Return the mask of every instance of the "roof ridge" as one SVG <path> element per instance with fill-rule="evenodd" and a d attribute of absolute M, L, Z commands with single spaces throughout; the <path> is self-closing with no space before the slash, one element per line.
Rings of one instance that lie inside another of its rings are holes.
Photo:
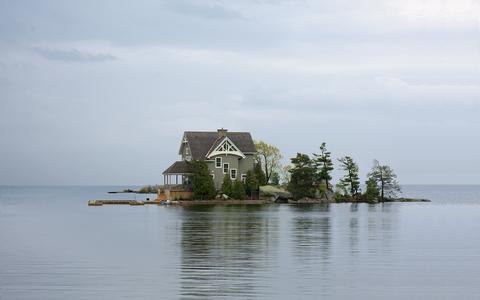
<path fill-rule="evenodd" d="M 209 157 L 208 156 L 214 147 L 216 145 L 217 141 L 221 140 L 222 138 L 224 139 L 228 137 L 225 136 L 218 136 L 212 144 L 209 149 L 205 155 L 205 157 Z"/>

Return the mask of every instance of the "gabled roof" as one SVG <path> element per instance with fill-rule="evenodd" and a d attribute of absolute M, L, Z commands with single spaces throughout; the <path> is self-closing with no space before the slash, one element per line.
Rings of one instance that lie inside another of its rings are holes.
<path fill-rule="evenodd" d="M 218 131 L 210 132 L 205 132 L 187 131 L 184 133 L 184 137 L 188 142 L 193 160 L 204 160 L 209 152 L 221 143 L 225 137 L 219 135 Z M 256 151 L 254 143 L 250 133 L 246 132 L 226 132 L 226 136 L 238 147 L 241 152 L 246 153 L 255 153 Z"/>

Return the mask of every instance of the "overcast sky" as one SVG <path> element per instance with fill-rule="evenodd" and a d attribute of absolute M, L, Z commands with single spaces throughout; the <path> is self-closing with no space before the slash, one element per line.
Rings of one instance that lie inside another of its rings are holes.
<path fill-rule="evenodd" d="M 271 0 L 213 1 L 174 0 L 170 1 L 17 1 L 0 0 L 0 184 L 38 185 L 89 184 L 140 184 L 161 183 L 163 170 L 178 158 L 178 149 L 183 130 L 215 130 L 221 126 L 233 131 L 250 131 L 255 138 L 278 146 L 287 160 L 298 152 L 313 153 L 324 140 L 335 157 L 350 155 L 359 163 L 362 176 L 367 172 L 375 158 L 395 168 L 401 183 L 431 183 L 480 184 L 480 0 L 427 0 L 275 1 Z"/>

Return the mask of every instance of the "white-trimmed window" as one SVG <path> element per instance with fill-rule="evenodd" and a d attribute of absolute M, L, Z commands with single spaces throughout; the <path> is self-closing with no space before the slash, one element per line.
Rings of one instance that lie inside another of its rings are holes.
<path fill-rule="evenodd" d="M 229 170 L 229 163 L 224 163 L 223 166 L 223 172 L 224 174 L 228 174 Z"/>
<path fill-rule="evenodd" d="M 216 168 L 222 168 L 222 157 L 216 157 L 215 160 L 215 164 Z"/>
<path fill-rule="evenodd" d="M 241 174 L 241 181 L 245 183 L 246 181 L 246 179 L 247 175 L 245 174 Z"/>
<path fill-rule="evenodd" d="M 230 172 L 230 177 L 232 180 L 236 180 L 237 178 L 237 169 L 231 169 Z"/>

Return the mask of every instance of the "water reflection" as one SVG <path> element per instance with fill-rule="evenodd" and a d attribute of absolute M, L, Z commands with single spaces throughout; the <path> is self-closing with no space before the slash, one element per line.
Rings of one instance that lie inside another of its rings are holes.
<path fill-rule="evenodd" d="M 331 225 L 330 206 L 326 204 L 324 205 L 311 205 L 293 206 L 296 214 L 293 220 L 293 230 L 292 234 L 295 245 L 294 251 L 299 259 L 310 259 L 319 256 L 326 262 L 328 261 L 331 243 Z"/>
<path fill-rule="evenodd" d="M 120 206 L 88 207 L 85 200 L 99 198 L 119 187 L 0 188 L 0 299 L 253 299 L 414 299 L 427 295 L 429 299 L 471 299 L 480 294 L 480 277 L 476 275 L 480 267 L 479 239 L 480 198 L 468 198 L 471 191 L 454 190 L 461 204 L 447 198 L 445 204 L 426 203 L 344 204 L 297 206 L 288 205 L 252 206 L 206 206 L 191 208 L 168 206 Z M 480 195 L 479 186 L 474 195 Z"/>
<path fill-rule="evenodd" d="M 296 269 L 295 272 L 300 280 L 294 282 L 305 295 L 310 297 L 319 293 L 323 296 L 327 296 L 330 294 L 331 282 L 331 270 L 330 270 L 332 238 L 332 219 L 329 204 L 323 205 L 311 205 L 291 206 L 294 213 L 291 236 L 293 248 L 291 252 L 295 260 Z"/>
<path fill-rule="evenodd" d="M 260 293 L 258 278 L 268 276 L 268 262 L 275 257 L 278 223 L 276 218 L 268 218 L 268 207 L 234 206 L 203 206 L 185 208 L 183 214 L 181 245 L 181 296 L 185 299 L 205 299 L 239 295 L 243 298 L 257 298 Z"/>

